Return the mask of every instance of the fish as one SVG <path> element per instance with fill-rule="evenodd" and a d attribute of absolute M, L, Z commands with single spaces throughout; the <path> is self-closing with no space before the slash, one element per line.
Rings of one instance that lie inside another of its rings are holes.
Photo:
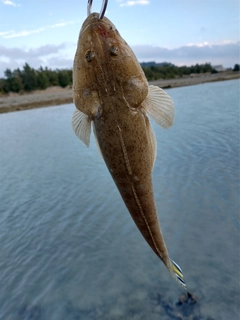
<path fill-rule="evenodd" d="M 85 145 L 89 146 L 91 132 L 93 131 L 97 147 L 133 220 L 146 241 L 155 253 L 162 261 L 172 276 L 186 289 L 186 285 L 181 268 L 177 263 L 170 259 L 160 226 L 154 198 L 152 179 L 152 174 L 157 152 L 156 138 L 148 117 L 149 115 L 158 125 L 167 130 L 173 123 L 175 110 L 173 101 L 165 91 L 157 86 L 149 85 L 144 73 L 134 53 L 128 44 L 121 36 L 114 24 L 105 16 L 100 19 L 98 13 L 90 13 L 81 27 L 73 65 L 73 100 L 76 107 L 72 117 L 72 128 L 76 135 Z"/>

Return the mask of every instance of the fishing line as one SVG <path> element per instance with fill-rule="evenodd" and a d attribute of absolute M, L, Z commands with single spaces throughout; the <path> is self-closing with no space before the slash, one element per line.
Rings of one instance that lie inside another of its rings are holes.
<path fill-rule="evenodd" d="M 101 11 L 100 11 L 99 15 L 99 19 L 102 19 L 103 18 L 107 7 L 108 1 L 109 0 L 103 0 L 102 5 Z M 88 0 L 87 9 L 87 15 L 89 16 L 91 14 L 92 4 L 93 0 Z"/>

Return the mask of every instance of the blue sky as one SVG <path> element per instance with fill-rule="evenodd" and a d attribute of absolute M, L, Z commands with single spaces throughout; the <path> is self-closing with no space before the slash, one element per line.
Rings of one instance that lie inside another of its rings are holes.
<path fill-rule="evenodd" d="M 225 67 L 233 67 L 235 63 L 239 63 L 239 0 L 138 0 L 134 1 L 120 0 L 109 0 L 106 15 L 116 26 L 122 36 L 133 49 L 140 62 L 144 61 L 171 62 L 177 65 L 188 65 L 209 62 L 213 65 L 221 64 Z M 0 76 L 3 76 L 3 71 L 7 68 L 14 69 L 21 66 L 27 61 L 33 68 L 38 68 L 42 65 L 53 69 L 58 68 L 71 68 L 75 52 L 80 28 L 87 15 L 87 0 L 70 0 L 66 1 L 54 0 L 0 0 Z M 102 4 L 102 0 L 93 0 L 92 12 L 99 12 Z"/>

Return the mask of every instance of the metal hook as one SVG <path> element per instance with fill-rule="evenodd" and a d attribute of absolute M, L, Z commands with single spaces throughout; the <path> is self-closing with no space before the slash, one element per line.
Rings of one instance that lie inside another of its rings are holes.
<path fill-rule="evenodd" d="M 105 13 L 107 7 L 108 1 L 109 0 L 103 0 L 102 6 L 101 10 L 99 14 L 99 19 L 102 19 Z M 88 17 L 91 13 L 92 5 L 93 0 L 88 0 L 87 11 L 87 12 Z"/>

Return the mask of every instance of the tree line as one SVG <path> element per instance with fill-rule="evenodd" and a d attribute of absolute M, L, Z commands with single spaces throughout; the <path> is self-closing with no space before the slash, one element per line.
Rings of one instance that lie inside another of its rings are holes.
<path fill-rule="evenodd" d="M 169 79 L 177 77 L 181 77 L 185 75 L 204 73 L 216 73 L 217 71 L 212 67 L 210 63 L 191 65 L 193 66 L 183 66 L 179 67 L 174 65 L 170 63 L 165 63 L 148 65 L 143 63 L 142 66 L 144 72 L 148 80 Z"/>
<path fill-rule="evenodd" d="M 45 89 L 51 86 L 58 86 L 65 87 L 72 84 L 72 69 L 61 69 L 53 70 L 46 68 L 41 67 L 36 70 L 30 67 L 26 62 L 22 70 L 18 68 L 12 71 L 8 69 L 4 72 L 5 78 L 0 78 L 0 92 L 4 93 L 13 92 L 29 92 L 33 90 L 40 89 Z"/>
<path fill-rule="evenodd" d="M 26 62 L 21 71 L 19 68 L 12 71 L 8 69 L 4 72 L 5 78 L 0 78 L 0 93 L 17 92 L 29 92 L 38 89 L 45 89 L 51 86 L 59 86 L 64 87 L 72 85 L 72 69 L 62 69 L 52 70 L 46 67 L 45 68 L 41 67 L 37 70 L 29 66 Z M 187 76 L 193 73 L 216 73 L 217 71 L 212 67 L 210 63 L 198 64 L 191 66 L 184 66 L 178 67 L 170 63 L 160 63 L 150 62 L 148 63 L 142 63 L 141 65 L 148 81 L 162 79 L 169 79 L 177 77 Z M 239 71 L 239 65 L 235 65 L 232 71 Z"/>

